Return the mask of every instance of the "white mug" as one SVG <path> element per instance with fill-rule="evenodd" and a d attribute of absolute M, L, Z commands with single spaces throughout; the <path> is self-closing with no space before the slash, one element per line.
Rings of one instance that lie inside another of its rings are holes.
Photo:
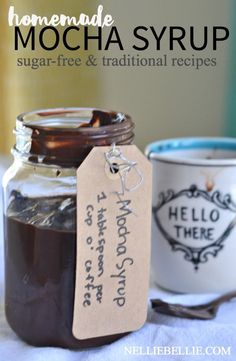
<path fill-rule="evenodd" d="M 177 292 L 194 293 L 226 292 L 236 289 L 236 138 L 181 138 L 160 141 L 150 144 L 146 149 L 146 154 L 153 164 L 153 203 L 152 248 L 152 269 L 155 282 L 162 287 Z"/>

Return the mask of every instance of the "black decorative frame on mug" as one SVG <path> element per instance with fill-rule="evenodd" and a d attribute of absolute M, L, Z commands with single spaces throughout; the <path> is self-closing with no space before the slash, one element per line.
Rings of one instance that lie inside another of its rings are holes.
<path fill-rule="evenodd" d="M 212 193 L 199 189 L 196 185 L 192 185 L 189 189 L 186 189 L 176 192 L 170 189 L 165 192 L 161 192 L 159 195 L 159 200 L 157 205 L 153 207 L 153 213 L 156 224 L 163 236 L 167 240 L 171 247 L 172 251 L 180 251 L 184 252 L 184 259 L 193 263 L 195 270 L 199 270 L 199 264 L 207 262 L 210 254 L 215 258 L 223 248 L 225 239 L 229 236 L 236 224 L 236 204 L 234 204 L 231 198 L 231 194 L 222 195 L 218 189 Z M 224 210 L 228 210 L 235 213 L 235 217 L 233 219 L 229 224 L 223 233 L 212 243 L 207 246 L 203 247 L 194 247 L 188 246 L 179 241 L 174 238 L 165 230 L 160 221 L 158 214 L 159 210 L 165 205 L 170 202 L 182 196 L 185 196 L 190 199 L 193 198 L 202 198 L 218 207 L 219 208 Z"/>

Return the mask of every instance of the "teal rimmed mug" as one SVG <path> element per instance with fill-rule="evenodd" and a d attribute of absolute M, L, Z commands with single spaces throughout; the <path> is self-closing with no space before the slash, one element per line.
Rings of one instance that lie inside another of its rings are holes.
<path fill-rule="evenodd" d="M 235 270 L 236 256 L 236 138 L 180 138 L 159 141 L 149 144 L 146 149 L 146 155 L 153 165 L 153 196 L 152 205 L 153 209 L 152 236 L 152 271 L 155 282 L 162 287 L 176 292 L 193 293 L 227 292 L 236 288 L 236 274 Z"/>

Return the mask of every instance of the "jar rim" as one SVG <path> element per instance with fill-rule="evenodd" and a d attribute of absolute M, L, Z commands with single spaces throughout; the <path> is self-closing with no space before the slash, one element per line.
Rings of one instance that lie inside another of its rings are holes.
<path fill-rule="evenodd" d="M 128 128 L 133 128 L 134 124 L 131 118 L 128 114 L 123 113 L 100 108 L 86 107 L 63 107 L 59 108 L 52 108 L 38 109 L 27 112 L 22 113 L 17 116 L 16 120 L 20 123 L 20 127 L 16 127 L 16 130 L 22 129 L 22 127 L 34 130 L 39 130 L 47 132 L 48 134 L 53 133 L 59 134 L 65 132 L 73 134 L 76 133 L 84 134 L 92 136 L 96 134 L 98 136 L 102 134 L 106 133 L 106 131 L 112 132 L 121 131 L 121 132 Z M 67 120 L 72 119 L 75 121 L 84 116 L 91 119 L 94 111 L 100 112 L 104 114 L 109 114 L 114 117 L 114 122 L 110 124 L 94 127 L 81 126 L 81 122 L 73 125 L 75 126 L 66 126 L 61 126 L 44 123 L 40 124 L 40 121 L 54 119 L 59 116 L 66 116 Z M 123 116 L 122 121 L 115 121 L 116 120 L 115 116 L 120 118 L 120 120 Z"/>
<path fill-rule="evenodd" d="M 13 149 L 13 153 L 21 158 L 34 163 L 61 165 L 66 167 L 79 166 L 94 146 L 105 146 L 113 144 L 121 145 L 126 144 L 131 144 L 134 137 L 134 123 L 129 115 L 123 113 L 104 110 L 95 108 L 64 107 L 66 108 L 51 108 L 31 111 L 18 115 L 16 122 L 16 127 L 14 131 L 16 136 L 16 143 Z"/>

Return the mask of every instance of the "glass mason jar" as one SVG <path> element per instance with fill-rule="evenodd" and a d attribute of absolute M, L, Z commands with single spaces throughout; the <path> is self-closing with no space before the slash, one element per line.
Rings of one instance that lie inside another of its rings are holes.
<path fill-rule="evenodd" d="M 63 108 L 35 111 L 18 116 L 15 129 L 16 139 L 16 144 L 13 149 L 14 163 L 8 170 L 3 178 L 4 196 L 5 273 L 5 291 L 6 317 L 12 329 L 24 340 L 30 344 L 40 346 L 56 346 L 72 348 L 79 348 L 102 345 L 118 339 L 122 335 L 114 335 L 84 340 L 74 338 L 72 331 L 75 279 L 76 253 L 76 205 L 76 171 L 80 165 L 94 146 L 102 146 L 114 144 L 131 144 L 134 137 L 134 124 L 129 116 L 119 113 L 83 108 Z M 91 175 L 96 183 L 96 174 Z"/>

